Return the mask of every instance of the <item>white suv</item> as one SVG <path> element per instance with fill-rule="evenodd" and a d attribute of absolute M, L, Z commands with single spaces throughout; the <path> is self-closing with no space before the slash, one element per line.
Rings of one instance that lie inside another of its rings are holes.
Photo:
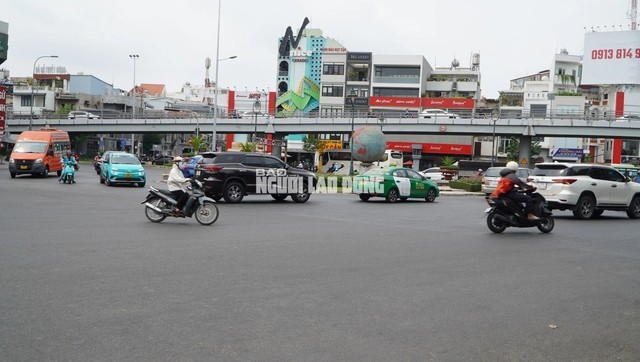
<path fill-rule="evenodd" d="M 100 119 L 100 117 L 92 113 L 85 111 L 70 111 L 68 115 L 67 119 Z"/>
<path fill-rule="evenodd" d="M 602 214 L 605 210 L 626 211 L 629 218 L 636 219 L 640 218 L 640 184 L 633 182 L 615 169 L 609 166 L 590 164 L 552 163 L 541 163 L 537 165 L 527 180 L 537 188 L 538 192 L 545 197 L 551 209 L 572 210 L 575 217 L 579 219 L 588 219 Z"/>
<path fill-rule="evenodd" d="M 448 119 L 456 119 L 461 118 L 456 114 L 448 113 L 441 109 L 425 109 L 420 113 L 419 117 L 422 118 Z"/>

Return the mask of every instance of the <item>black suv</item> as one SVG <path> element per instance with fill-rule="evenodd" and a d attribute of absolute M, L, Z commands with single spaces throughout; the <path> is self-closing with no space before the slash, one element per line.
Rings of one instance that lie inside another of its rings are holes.
<path fill-rule="evenodd" d="M 239 203 L 246 194 L 269 194 L 276 200 L 281 201 L 290 195 L 294 202 L 303 203 L 308 200 L 317 183 L 317 175 L 307 170 L 290 167 L 278 158 L 268 154 L 235 152 L 218 152 L 210 163 L 196 166 L 196 178 L 203 182 L 206 195 L 216 200 L 224 199 L 227 203 Z"/>

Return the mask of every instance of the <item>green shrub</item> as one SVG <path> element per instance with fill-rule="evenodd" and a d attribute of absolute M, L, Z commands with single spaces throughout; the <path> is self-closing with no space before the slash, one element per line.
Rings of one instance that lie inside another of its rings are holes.
<path fill-rule="evenodd" d="M 458 180 L 453 180 L 449 181 L 449 186 L 453 189 L 462 189 L 469 192 L 480 192 L 481 190 L 481 183 L 470 183 L 466 181 L 468 179 L 460 179 Z"/>

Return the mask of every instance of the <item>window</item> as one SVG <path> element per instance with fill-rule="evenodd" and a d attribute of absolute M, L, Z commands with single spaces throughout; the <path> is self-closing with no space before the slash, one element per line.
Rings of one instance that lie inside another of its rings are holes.
<path fill-rule="evenodd" d="M 270 157 L 264 157 L 263 162 L 264 160 L 264 167 L 269 168 L 284 168 L 285 166 L 283 162 L 277 159 Z"/>
<path fill-rule="evenodd" d="M 625 182 L 625 177 L 617 171 L 615 170 L 611 170 L 607 169 L 606 171 L 605 169 L 606 174 L 606 178 L 610 181 L 617 182 Z"/>
<path fill-rule="evenodd" d="M 242 163 L 247 166 L 256 167 L 261 167 L 263 166 L 262 162 L 262 158 L 261 156 L 251 155 L 246 155 Z"/>
<path fill-rule="evenodd" d="M 408 176 L 405 170 L 403 169 L 398 169 L 400 170 L 396 170 L 393 172 L 393 176 L 396 177 L 407 178 Z"/>
<path fill-rule="evenodd" d="M 24 95 L 20 97 L 21 99 L 21 106 L 26 107 L 32 106 L 32 97 L 30 96 L 26 96 Z"/>
<path fill-rule="evenodd" d="M 332 85 L 328 85 L 330 86 L 323 86 L 322 89 L 322 96 L 341 97 L 342 97 L 344 93 L 343 91 L 344 87 L 342 86 Z"/>
<path fill-rule="evenodd" d="M 215 163 L 237 163 L 241 161 L 243 157 L 243 154 L 239 153 L 237 154 L 224 154 L 218 155 L 215 159 Z"/>
<path fill-rule="evenodd" d="M 323 65 L 323 75 L 344 75 L 344 69 L 345 67 L 343 63 L 326 63 L 324 64 Z"/>
<path fill-rule="evenodd" d="M 421 175 L 415 171 L 410 169 L 405 169 L 407 170 L 404 170 L 407 174 L 409 178 L 416 180 L 421 180 L 423 179 L 422 175 Z"/>

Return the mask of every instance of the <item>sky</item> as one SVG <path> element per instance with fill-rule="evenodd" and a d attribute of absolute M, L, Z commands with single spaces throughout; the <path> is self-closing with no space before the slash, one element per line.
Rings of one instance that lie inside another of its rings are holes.
<path fill-rule="evenodd" d="M 549 69 L 554 55 L 564 48 L 571 54 L 582 55 L 585 29 L 628 30 L 631 22 L 628 17 L 631 0 L 401 0 L 393 1 L 371 0 L 335 0 L 313 1 L 275 0 L 267 1 L 239 0 L 109 0 L 0 0 L 0 20 L 9 23 L 8 59 L 0 67 L 9 70 L 12 77 L 31 76 L 35 60 L 41 55 L 59 55 L 57 59 L 40 59 L 38 65 L 64 66 L 68 73 L 92 75 L 118 88 L 129 90 L 136 83 L 165 83 L 167 92 L 179 92 L 183 84 L 203 85 L 205 77 L 205 58 L 211 58 L 210 79 L 214 81 L 217 46 L 219 46 L 219 83 L 221 87 L 239 90 L 275 90 L 278 40 L 290 25 L 296 34 L 306 16 L 311 21 L 307 28 L 321 29 L 324 36 L 335 39 L 350 51 L 389 55 L 423 55 L 433 67 L 446 67 L 457 57 L 461 67 L 469 67 L 471 53 L 480 53 L 482 96 L 497 99 L 499 91 L 509 89 L 509 80 Z M 134 69 L 133 53 L 139 55 Z M 218 35 L 218 17 L 220 13 L 220 31 Z M 238 58 L 224 60 L 232 55 Z"/>

